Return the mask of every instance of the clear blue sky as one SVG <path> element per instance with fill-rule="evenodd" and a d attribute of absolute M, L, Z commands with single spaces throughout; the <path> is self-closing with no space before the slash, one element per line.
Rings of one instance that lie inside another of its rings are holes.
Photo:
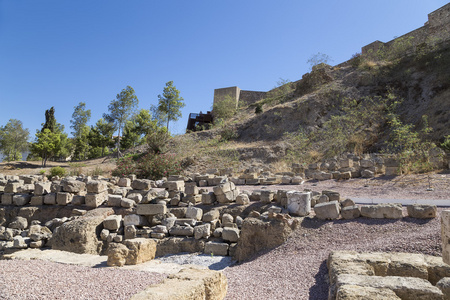
<path fill-rule="evenodd" d="M 139 100 L 139 107 L 148 109 L 151 104 L 157 104 L 157 95 L 161 93 L 166 82 L 172 80 L 186 102 L 182 119 L 170 126 L 171 133 L 184 133 L 189 112 L 205 111 L 211 108 L 214 88 L 238 86 L 242 89 L 266 91 L 274 87 L 279 78 L 297 80 L 308 71 L 307 59 L 320 51 L 333 57 L 333 65 L 347 60 L 363 46 L 376 40 L 387 41 L 422 26 L 427 20 L 427 14 L 449 2 L 438 0 L 380 0 L 374 1 L 352 0 L 347 1 L 253 0 L 200 1 L 192 0 L 131 0 L 0 0 L 0 125 L 4 125 L 12 118 L 21 120 L 30 131 L 32 138 L 45 119 L 44 111 L 54 105 L 57 122 L 64 124 L 67 133 L 71 133 L 70 122 L 74 107 L 84 101 L 93 114 L 89 125 L 94 124 L 107 110 L 108 105 L 122 89 L 129 85 L 133 87 Z"/>

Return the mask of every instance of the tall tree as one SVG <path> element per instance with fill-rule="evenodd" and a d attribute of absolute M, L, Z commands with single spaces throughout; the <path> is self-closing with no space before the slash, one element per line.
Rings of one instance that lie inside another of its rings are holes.
<path fill-rule="evenodd" d="M 105 148 L 112 147 L 113 145 L 113 134 L 116 129 L 113 123 L 106 122 L 102 119 L 99 119 L 95 125 L 96 126 L 91 126 L 91 130 L 89 131 L 88 138 L 88 142 L 91 148 L 90 158 L 95 158 L 99 156 L 104 156 Z"/>
<path fill-rule="evenodd" d="M 173 81 L 167 82 L 162 95 L 158 95 L 159 102 L 158 103 L 157 110 L 159 113 L 159 118 L 166 121 L 166 125 L 167 131 L 169 128 L 169 121 L 177 121 L 182 115 L 180 110 L 185 106 L 184 99 L 180 97 L 180 93 L 173 84 Z"/>
<path fill-rule="evenodd" d="M 23 157 L 21 153 L 26 151 L 28 149 L 28 145 L 29 133 L 28 129 L 24 129 L 21 121 L 14 119 L 10 119 L 6 125 L 0 128 L 0 151 L 5 157 L 7 161 L 14 161 L 19 160 Z"/>
<path fill-rule="evenodd" d="M 158 125 L 156 120 L 152 120 L 152 117 L 149 110 L 141 109 L 138 113 L 134 114 L 130 120 L 126 124 L 124 128 L 124 133 L 123 137 L 121 141 L 121 146 L 125 149 L 141 145 L 145 142 L 145 138 L 148 133 L 152 131 L 156 130 Z"/>
<path fill-rule="evenodd" d="M 103 114 L 103 118 L 107 121 L 115 124 L 118 131 L 117 154 L 119 157 L 120 153 L 120 143 L 121 133 L 122 129 L 129 117 L 137 106 L 139 102 L 138 98 L 136 97 L 135 92 L 133 88 L 128 86 L 117 95 L 115 100 L 112 100 L 108 107 L 109 114 Z"/>
<path fill-rule="evenodd" d="M 86 154 L 89 148 L 87 141 L 88 140 L 89 128 L 86 123 L 90 120 L 91 114 L 91 110 L 85 110 L 86 106 L 84 102 L 80 102 L 74 109 L 71 122 L 71 128 L 75 131 L 71 132 L 74 137 L 74 155 L 73 153 L 75 159 L 86 159 Z"/>
<path fill-rule="evenodd" d="M 41 131 L 42 133 L 45 129 L 49 129 L 52 132 L 54 132 L 56 127 L 56 120 L 54 116 L 54 111 L 55 113 L 54 107 L 49 108 L 51 109 L 45 111 L 45 123 L 44 123 L 42 128 Z"/>

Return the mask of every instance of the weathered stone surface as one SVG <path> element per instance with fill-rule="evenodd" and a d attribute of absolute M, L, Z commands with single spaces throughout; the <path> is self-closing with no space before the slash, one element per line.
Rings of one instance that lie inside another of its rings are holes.
<path fill-rule="evenodd" d="M 444 263 L 442 257 L 424 255 L 428 273 L 428 281 L 430 281 L 434 286 L 440 280 L 445 277 L 450 277 L 450 265 Z"/>
<path fill-rule="evenodd" d="M 136 204 L 137 203 L 133 200 L 125 198 L 122 198 L 120 204 L 121 207 L 127 208 L 131 208 L 135 206 Z"/>
<path fill-rule="evenodd" d="M 192 207 L 188 207 L 186 211 L 186 218 L 198 220 L 198 221 L 202 220 L 203 212 L 204 211 L 200 208 Z"/>
<path fill-rule="evenodd" d="M 371 299 L 382 300 L 401 300 L 401 298 L 397 296 L 393 290 L 386 288 L 381 288 L 365 287 L 354 285 L 341 285 L 337 291 L 336 300 L 367 300 Z"/>
<path fill-rule="evenodd" d="M 152 286 L 141 292 L 133 296 L 130 300 L 152 300 L 175 299 L 194 299 L 217 300 L 225 298 L 227 290 L 227 278 L 220 272 L 209 270 L 203 270 L 190 268 L 181 270 L 179 273 L 169 276 L 162 284 Z"/>
<path fill-rule="evenodd" d="M 105 192 L 97 193 L 90 193 L 86 194 L 85 198 L 85 202 L 86 206 L 96 208 L 101 205 L 106 201 L 108 196 L 107 191 L 103 191 Z"/>
<path fill-rule="evenodd" d="M 136 213 L 140 215 L 149 215 L 164 214 L 167 212 L 167 208 L 166 205 L 162 204 L 138 204 L 136 209 Z"/>
<path fill-rule="evenodd" d="M 233 242 L 237 242 L 239 239 L 239 234 L 240 230 L 236 228 L 226 227 L 224 227 L 222 233 L 222 239 L 226 241 Z"/>
<path fill-rule="evenodd" d="M 426 299 L 426 300 L 443 299 L 443 294 L 438 288 L 431 285 L 431 283 L 426 280 L 419 278 L 410 277 L 388 276 L 385 277 L 379 276 L 355 275 L 351 274 L 343 274 L 338 276 L 336 282 L 337 290 L 344 285 L 354 285 L 363 287 L 384 288 L 393 290 L 397 296 L 403 300 L 407 300 Z"/>
<path fill-rule="evenodd" d="M 247 194 L 239 194 L 236 198 L 236 204 L 241 205 L 248 205 L 250 202 L 249 198 Z"/>
<path fill-rule="evenodd" d="M 213 209 L 208 212 L 204 214 L 202 218 L 203 222 L 210 222 L 216 219 L 219 219 L 220 215 L 220 214 L 219 210 L 215 209 Z"/>
<path fill-rule="evenodd" d="M 110 230 L 116 230 L 120 228 L 122 223 L 122 216 L 120 215 L 111 215 L 104 219 L 103 224 L 104 228 Z"/>
<path fill-rule="evenodd" d="M 426 219 L 429 218 L 434 218 L 436 217 L 437 209 L 436 205 L 418 204 L 414 204 L 412 205 L 408 205 L 407 208 L 408 216 L 414 218 Z"/>
<path fill-rule="evenodd" d="M 167 181 L 165 184 L 165 185 L 169 191 L 184 191 L 185 184 L 184 181 L 178 180 L 180 181 Z"/>
<path fill-rule="evenodd" d="M 222 256 L 227 256 L 228 254 L 229 245 L 227 243 L 223 243 L 215 242 L 209 241 L 211 242 L 207 242 L 205 245 L 204 253 L 207 254 L 217 255 Z"/>
<path fill-rule="evenodd" d="M 51 182 L 36 182 L 34 185 L 34 194 L 37 196 L 42 196 L 46 194 L 50 193 L 51 189 Z"/>
<path fill-rule="evenodd" d="M 287 197 L 287 208 L 289 212 L 290 213 L 294 215 L 303 216 L 309 215 L 309 214 L 311 210 L 311 192 L 304 192 L 290 191 L 286 193 Z"/>
<path fill-rule="evenodd" d="M 341 215 L 343 219 L 353 219 L 357 218 L 361 216 L 361 212 L 359 206 L 355 205 L 351 206 L 347 206 L 342 208 L 341 211 Z"/>
<path fill-rule="evenodd" d="M 123 240 L 123 244 L 113 243 L 110 244 L 107 251 L 108 258 L 107 263 L 108 266 L 113 266 L 134 265 L 138 264 L 154 259 L 156 251 L 156 243 L 153 239 L 139 238 Z"/>
<path fill-rule="evenodd" d="M 77 180 L 64 180 L 60 183 L 62 184 L 62 188 L 64 192 L 75 193 L 79 193 L 85 190 L 86 185 L 84 182 Z"/>
<path fill-rule="evenodd" d="M 340 202 L 341 206 L 344 207 L 355 206 L 355 202 L 352 200 L 348 198 Z"/>
<path fill-rule="evenodd" d="M 443 260 L 445 263 L 450 265 L 450 210 L 445 210 L 441 212 L 441 229 L 442 251 L 442 256 Z"/>
<path fill-rule="evenodd" d="M 210 193 L 202 193 L 202 197 L 201 200 L 202 204 L 207 204 L 205 205 L 214 204 L 212 203 L 216 202 L 216 197 L 214 193 L 212 192 L 208 192 Z"/>
<path fill-rule="evenodd" d="M 186 183 L 185 186 L 185 194 L 188 195 L 197 195 L 199 192 L 199 190 L 195 182 L 191 182 L 193 183 Z"/>
<path fill-rule="evenodd" d="M 107 184 L 105 181 L 99 180 L 91 180 L 86 183 L 86 188 L 88 193 L 94 193 L 98 194 L 103 193 L 107 191 Z"/>
<path fill-rule="evenodd" d="M 371 178 L 375 177 L 375 173 L 372 171 L 368 169 L 365 169 L 361 171 L 361 177 L 366 178 Z"/>
<path fill-rule="evenodd" d="M 203 252 L 205 246 L 206 240 L 202 239 L 197 240 L 193 237 L 179 237 L 172 236 L 158 241 L 156 256 L 163 256 L 169 254 L 175 254 L 185 252 L 193 253 L 196 252 Z"/>
<path fill-rule="evenodd" d="M 27 204 L 31 201 L 31 195 L 27 194 L 15 194 L 12 199 L 14 205 L 19 206 L 23 206 Z"/>
<path fill-rule="evenodd" d="M 437 282 L 436 287 L 437 287 L 441 290 L 444 295 L 444 298 L 442 298 L 446 300 L 450 299 L 450 277 L 445 277 L 443 278 Z"/>
<path fill-rule="evenodd" d="M 1 196 L 1 201 L 2 205 L 12 205 L 13 203 L 13 199 L 14 193 L 3 193 Z"/>
<path fill-rule="evenodd" d="M 120 195 L 110 195 L 112 194 L 108 195 L 108 199 L 106 205 L 112 207 L 120 207 L 121 205 L 121 201 L 123 197 Z"/>
<path fill-rule="evenodd" d="M 56 228 L 51 239 L 52 249 L 78 253 L 99 254 L 102 247 L 102 242 L 97 239 L 97 230 L 100 230 L 104 219 L 109 215 L 113 214 L 115 212 L 110 208 L 98 208 L 87 212 L 85 215 L 67 222 Z"/>
<path fill-rule="evenodd" d="M 240 262 L 250 258 L 253 255 L 262 250 L 274 248 L 284 243 L 288 237 L 298 224 L 298 220 L 293 219 L 287 220 L 283 220 L 273 219 L 267 222 L 254 218 L 246 218 L 242 225 L 239 241 L 235 252 L 233 258 Z"/>
<path fill-rule="evenodd" d="M 58 192 L 56 196 L 56 201 L 58 205 L 66 205 L 72 202 L 73 196 L 73 194 L 68 192 Z"/>
<path fill-rule="evenodd" d="M 15 217 L 13 221 L 7 226 L 10 228 L 15 229 L 24 230 L 28 227 L 28 223 L 27 219 L 23 217 L 18 216 L 16 217 Z"/>
<path fill-rule="evenodd" d="M 152 184 L 151 180 L 145 179 L 136 179 L 132 181 L 131 186 L 134 190 L 148 190 L 152 188 Z"/>
<path fill-rule="evenodd" d="M 56 203 L 56 193 L 49 193 L 44 196 L 44 204 L 51 205 L 57 204 Z"/>
<path fill-rule="evenodd" d="M 194 228 L 190 226 L 186 226 L 176 225 L 169 230 L 170 235 L 177 236 L 193 236 L 194 234 Z"/>
<path fill-rule="evenodd" d="M 130 214 L 125 216 L 124 216 L 123 220 L 124 226 L 133 225 L 138 226 L 142 226 L 146 224 L 144 217 L 140 215 L 134 214 Z"/>
<path fill-rule="evenodd" d="M 264 190 L 262 191 L 261 192 L 260 201 L 263 203 L 269 203 L 273 201 L 274 197 L 274 192 L 269 190 Z"/>
<path fill-rule="evenodd" d="M 376 218 L 378 219 L 383 218 L 394 219 L 398 219 L 402 218 L 402 205 L 400 204 L 380 204 L 376 205 L 363 205 L 359 208 L 361 208 L 361 216 L 371 218 Z"/>
<path fill-rule="evenodd" d="M 130 187 L 131 185 L 131 179 L 129 178 L 123 178 L 123 177 L 119 179 L 117 185 L 120 187 Z"/>
<path fill-rule="evenodd" d="M 337 201 L 333 201 L 329 202 L 321 203 L 315 205 L 314 207 L 314 211 L 316 215 L 317 218 L 324 220 L 329 219 L 333 220 L 339 218 L 340 208 L 339 202 Z"/>
<path fill-rule="evenodd" d="M 135 226 L 133 225 L 128 225 L 124 227 L 124 239 L 132 239 L 136 238 L 136 233 L 137 231 Z"/>
<path fill-rule="evenodd" d="M 30 205 L 36 206 L 37 205 L 43 205 L 44 203 L 44 196 L 32 196 L 30 201 Z"/>
<path fill-rule="evenodd" d="M 205 238 L 208 239 L 211 233 L 211 224 L 207 223 L 208 224 L 199 225 L 194 227 L 194 238 L 197 239 Z"/>

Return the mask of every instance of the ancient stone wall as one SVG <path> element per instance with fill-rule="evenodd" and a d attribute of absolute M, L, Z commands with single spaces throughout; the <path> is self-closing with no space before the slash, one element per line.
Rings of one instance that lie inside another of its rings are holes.
<path fill-rule="evenodd" d="M 374 42 L 362 47 L 362 54 L 366 54 L 370 51 L 377 51 L 382 44 L 386 47 L 390 47 L 398 41 L 402 40 L 410 39 L 411 46 L 415 47 L 421 44 L 433 41 L 434 42 L 442 42 L 450 39 L 450 3 L 428 14 L 428 21 L 423 26 L 385 43 L 378 41 Z"/>
<path fill-rule="evenodd" d="M 236 106 L 237 108 L 240 94 L 240 88 L 236 86 L 232 87 L 231 87 L 216 89 L 214 91 L 214 104 L 215 104 L 220 101 L 224 100 L 227 96 L 231 96 L 232 98 L 236 100 Z"/>
<path fill-rule="evenodd" d="M 267 92 L 251 91 L 241 90 L 240 93 L 239 100 L 239 104 L 243 104 L 248 105 L 252 104 L 266 97 Z"/>

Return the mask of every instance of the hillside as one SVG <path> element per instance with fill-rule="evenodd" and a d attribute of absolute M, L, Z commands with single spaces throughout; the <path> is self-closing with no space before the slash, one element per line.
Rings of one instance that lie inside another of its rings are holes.
<path fill-rule="evenodd" d="M 428 125 L 432 130 L 421 138 L 438 144 L 442 143 L 445 135 L 450 135 L 450 42 L 445 42 L 396 56 L 386 50 L 384 55 L 390 59 L 380 59 L 374 55 L 359 55 L 344 63 L 334 67 L 323 64 L 315 67 L 313 71 L 304 75 L 301 80 L 268 93 L 269 97 L 249 106 L 241 107 L 233 117 L 213 129 L 184 135 L 175 139 L 178 143 L 172 146 L 172 151 L 182 156 L 188 164 L 196 165 L 195 170 L 232 166 L 240 169 L 253 164 L 262 165 L 271 164 L 271 169 L 288 168 L 290 163 L 307 163 L 348 152 L 361 153 L 386 151 L 393 129 L 392 116 L 396 116 L 403 126 L 409 126 L 411 132 L 421 132 L 425 126 L 423 116 L 427 116 Z M 261 113 L 254 113 L 257 106 L 263 109 Z M 182 145 L 182 151 L 177 151 L 176 145 Z"/>

